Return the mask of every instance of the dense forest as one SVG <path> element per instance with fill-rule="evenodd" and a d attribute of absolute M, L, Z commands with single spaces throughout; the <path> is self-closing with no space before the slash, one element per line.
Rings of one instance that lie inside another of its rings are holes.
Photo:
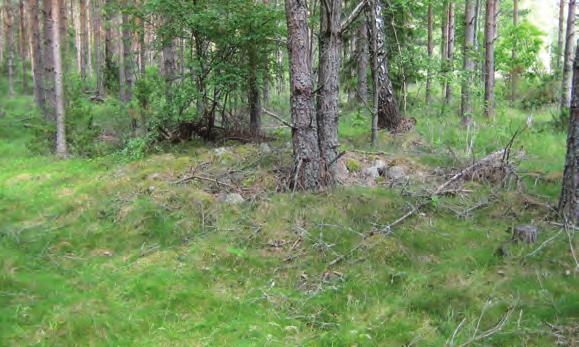
<path fill-rule="evenodd" d="M 576 346 L 579 342 L 579 268 L 576 233 L 579 216 L 579 54 L 575 0 L 1 0 L 0 5 L 0 345 L 227 346 Z"/>

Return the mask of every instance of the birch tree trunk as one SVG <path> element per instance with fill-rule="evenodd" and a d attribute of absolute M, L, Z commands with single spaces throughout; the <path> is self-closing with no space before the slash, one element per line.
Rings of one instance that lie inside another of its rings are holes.
<path fill-rule="evenodd" d="M 306 2 L 299 0 L 285 0 L 285 4 L 288 35 L 288 53 L 291 97 L 290 98 L 292 123 L 292 140 L 294 160 L 294 166 L 291 183 L 294 188 L 307 189 L 317 189 L 322 185 L 321 178 L 320 153 L 318 145 L 318 137 L 314 106 L 314 95 L 312 74 L 310 68 L 311 64 L 310 47 L 308 32 L 308 14 Z"/>
<path fill-rule="evenodd" d="M 571 95 L 573 56 L 575 41 L 575 22 L 576 4 L 576 0 L 569 0 L 567 22 L 564 57 L 563 72 L 560 108 L 563 113 L 564 111 L 570 107 Z"/>
<path fill-rule="evenodd" d="M 561 58 L 563 53 L 564 43 L 564 37 L 565 11 L 565 0 L 559 0 L 559 8 L 558 29 L 557 44 L 553 58 L 555 60 L 555 64 L 552 64 L 553 68 L 556 68 L 558 74 L 561 67 Z"/>
<path fill-rule="evenodd" d="M 341 0 L 321 0 L 320 9 L 319 58 L 318 80 L 317 111 L 318 134 L 322 164 L 322 181 L 327 185 L 332 185 L 336 182 L 337 167 L 335 163 L 338 153 L 339 142 L 338 135 L 339 109 L 339 93 L 340 81 L 339 76 L 341 64 L 341 17 L 342 5 Z"/>
<path fill-rule="evenodd" d="M 44 34 L 43 56 L 42 54 L 43 61 L 45 98 L 45 117 L 51 121 L 55 121 L 55 108 L 56 104 L 55 95 L 55 88 L 54 84 L 55 80 L 55 76 L 53 46 L 53 28 L 54 26 L 52 0 L 43 0 L 43 12 L 44 16 L 43 20 Z"/>
<path fill-rule="evenodd" d="M 375 43 L 374 47 L 370 54 L 374 56 L 372 59 L 378 62 L 377 69 L 373 68 L 374 87 L 375 85 L 374 93 L 378 95 L 378 107 L 377 111 L 378 119 L 378 128 L 383 128 L 391 130 L 396 129 L 400 123 L 402 118 L 397 101 L 395 97 L 393 87 L 389 77 L 388 68 L 388 62 L 386 52 L 384 33 L 384 22 L 381 0 L 369 0 L 369 6 L 367 6 L 367 16 L 369 23 L 371 40 Z"/>
<path fill-rule="evenodd" d="M 22 92 L 27 94 L 28 88 L 28 52 L 26 24 L 26 18 L 25 11 L 24 0 L 19 0 L 19 15 L 20 13 L 19 30 L 20 34 L 19 37 L 20 55 L 22 70 Z"/>
<path fill-rule="evenodd" d="M 54 64 L 54 72 L 55 79 L 54 83 L 55 87 L 55 95 L 56 126 L 57 130 L 56 143 L 56 155 L 64 159 L 68 154 L 66 141 L 65 122 L 64 97 L 63 78 L 61 43 L 60 32 L 59 28 L 53 25 L 51 34 L 53 37 L 53 45 L 52 49 Z M 52 10 L 57 26 L 60 22 L 60 1 L 64 0 L 52 0 L 53 5 Z"/>
<path fill-rule="evenodd" d="M 15 93 L 14 87 L 15 57 L 14 27 L 14 19 L 12 5 L 11 0 L 5 0 L 5 5 L 4 9 L 5 13 L 4 18 L 5 23 L 6 39 L 7 50 L 8 84 L 8 93 L 10 97 L 13 97 Z"/>
<path fill-rule="evenodd" d="M 474 78 L 474 71 L 475 67 L 474 58 L 475 32 L 475 9 L 473 0 L 465 0 L 465 33 L 463 51 L 463 66 L 464 76 L 462 81 L 461 110 L 461 116 L 464 124 L 468 124 L 471 122 L 473 110 L 471 94 L 471 88 Z"/>
<path fill-rule="evenodd" d="M 33 74 L 34 98 L 37 105 L 44 115 L 46 116 L 44 83 L 42 59 L 42 40 L 40 32 L 40 26 L 39 5 L 38 0 L 29 0 L 30 23 L 32 46 L 31 44 L 32 50 Z"/>
<path fill-rule="evenodd" d="M 369 63 L 368 50 L 368 30 L 367 23 L 363 21 L 359 26 L 357 32 L 356 47 L 357 63 L 357 94 L 359 102 L 364 105 L 368 105 L 368 67 Z"/>
<path fill-rule="evenodd" d="M 485 30 L 485 95 L 484 99 L 485 103 L 485 115 L 488 117 L 495 117 L 495 63 L 494 50 L 495 46 L 497 7 L 498 0 L 487 0 Z"/>
<path fill-rule="evenodd" d="M 433 5 L 431 0 L 428 6 L 428 15 L 427 50 L 429 60 L 428 65 L 427 71 L 426 90 L 426 103 L 431 106 L 432 102 L 432 69 L 434 46 L 433 38 L 434 22 Z"/>
<path fill-rule="evenodd" d="M 579 195 L 579 48 L 578 46 L 575 55 L 575 61 L 573 67 L 573 93 L 570 111 L 570 116 L 567 141 L 567 151 L 563 178 L 562 187 L 562 191 L 559 202 L 558 209 L 559 213 L 563 215 L 570 223 L 577 223 L 579 220 L 579 206 L 577 202 Z"/>

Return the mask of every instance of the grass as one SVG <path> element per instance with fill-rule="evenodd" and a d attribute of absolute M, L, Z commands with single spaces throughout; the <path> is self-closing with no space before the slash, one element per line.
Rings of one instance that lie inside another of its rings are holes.
<path fill-rule="evenodd" d="M 252 187 L 257 181 L 262 189 L 256 198 L 235 206 L 220 203 L 210 183 L 195 181 L 185 185 L 170 184 L 189 169 L 208 162 L 210 172 L 216 175 L 229 168 L 241 168 L 261 154 L 257 145 L 229 146 L 227 155 L 219 157 L 211 147 L 190 145 L 129 162 L 112 155 L 91 159 L 75 158 L 64 161 L 31 153 L 26 145 L 35 140 L 26 119 L 35 116 L 28 96 L 0 102 L 8 116 L 0 119 L 0 339 L 2 345 L 135 345 L 139 346 L 178 345 L 278 345 L 441 346 L 448 342 L 461 321 L 465 320 L 454 341 L 460 344 L 495 325 L 511 306 L 515 310 L 502 330 L 481 343 L 499 346 L 555 346 L 556 340 L 545 322 L 577 331 L 579 315 L 579 294 L 575 266 L 565 237 L 557 238 L 534 257 L 521 260 L 537 246 L 511 245 L 508 257 L 498 257 L 494 252 L 510 237 L 505 231 L 514 224 L 541 220 L 546 211 L 526 206 L 527 193 L 503 192 L 491 207 L 476 211 L 470 219 L 459 219 L 443 207 L 475 202 L 491 188 L 473 183 L 474 193 L 463 202 L 457 198 L 443 198 L 425 212 L 394 230 L 391 236 L 378 235 L 362 242 L 365 246 L 330 270 L 327 265 L 339 254 L 346 254 L 361 241 L 359 234 L 397 219 L 413 200 L 400 195 L 399 189 L 381 185 L 375 188 L 343 187 L 323 193 L 276 193 L 271 166 L 279 164 L 279 152 L 274 152 L 249 169 L 243 182 Z M 431 118 L 416 109 L 420 134 L 394 138 L 383 133 L 378 149 L 429 167 L 459 165 L 464 158 L 466 134 L 454 117 Z M 557 199 L 564 152 L 564 134 L 551 131 L 547 112 L 535 116 L 535 126 L 521 135 L 517 143 L 528 153 L 521 170 L 553 179 L 526 178 L 527 192 L 553 204 Z M 478 119 L 474 153 L 479 157 L 504 145 L 515 129 L 526 122 L 527 114 L 505 107 L 495 122 Z M 362 116 L 345 115 L 341 130 L 346 148 L 366 148 L 367 130 Z M 543 225 L 540 243 L 559 232 Z M 282 149 L 282 162 L 290 157 L 282 142 L 272 146 Z"/>

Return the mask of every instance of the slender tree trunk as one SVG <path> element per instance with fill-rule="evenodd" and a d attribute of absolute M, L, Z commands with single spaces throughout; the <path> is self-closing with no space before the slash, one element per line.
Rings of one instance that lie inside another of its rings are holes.
<path fill-rule="evenodd" d="M 253 138 L 258 138 L 261 134 L 261 107 L 258 80 L 258 68 L 257 63 L 258 59 L 257 54 L 257 47 L 250 47 L 248 57 L 250 74 L 249 72 L 248 90 L 250 121 L 250 132 Z"/>
<path fill-rule="evenodd" d="M 114 85 L 114 72 L 115 70 L 113 58 L 114 55 L 113 50 L 113 34 L 112 29 L 114 25 L 113 20 L 112 12 L 113 0 L 105 0 L 105 55 L 104 78 L 104 85 L 106 89 L 112 89 Z"/>
<path fill-rule="evenodd" d="M 96 92 L 97 96 L 102 96 L 104 93 L 103 83 L 102 68 L 101 39 L 101 9 L 100 0 L 92 0 L 92 17 L 93 21 L 94 41 L 94 54 L 96 82 Z"/>
<path fill-rule="evenodd" d="M 446 52 L 446 65 L 445 73 L 446 71 L 445 82 L 445 100 L 446 104 L 450 104 L 452 101 L 452 81 L 451 76 L 453 72 L 454 49 L 455 37 L 455 5 L 453 1 L 450 1 L 448 5 L 448 25 L 447 23 L 448 31 L 447 37 L 448 39 L 448 46 Z"/>
<path fill-rule="evenodd" d="M 433 6 L 432 2 L 435 0 L 430 0 L 428 7 L 428 27 L 427 40 L 428 38 L 427 47 L 428 57 L 429 59 L 427 72 L 426 89 L 426 101 L 428 105 L 432 105 L 432 69 L 434 46 L 433 37 L 434 23 Z"/>
<path fill-rule="evenodd" d="M 518 34 L 516 31 L 518 27 L 519 17 L 519 0 L 513 0 L 513 26 L 516 33 L 513 38 L 512 56 L 513 68 L 511 72 L 511 103 L 514 105 L 516 98 L 520 67 L 516 63 L 518 56 Z"/>
<path fill-rule="evenodd" d="M 121 88 L 123 92 L 122 95 L 122 101 L 126 103 L 130 102 L 132 98 L 132 86 L 133 82 L 132 71 L 132 63 L 131 40 L 131 33 L 129 25 L 129 15 L 125 12 L 123 12 L 122 17 L 122 21 L 121 32 L 122 36 L 121 40 L 122 52 L 122 58 L 123 76 L 122 80 L 123 82 Z"/>
<path fill-rule="evenodd" d="M 494 90 L 495 86 L 495 59 L 494 54 L 496 30 L 496 17 L 498 0 L 487 0 L 485 30 L 485 86 L 485 115 L 488 117 L 495 117 L 495 94 Z"/>
<path fill-rule="evenodd" d="M 567 151 L 563 178 L 562 187 L 562 191 L 559 202 L 558 210 L 570 223 L 577 223 L 579 220 L 579 204 L 577 203 L 579 196 L 579 47 L 577 47 L 575 55 L 575 61 L 573 65 L 573 93 L 570 111 L 570 116 L 567 141 Z"/>
<path fill-rule="evenodd" d="M 562 111 L 570 107 L 571 95 L 573 56 L 575 41 L 575 22 L 576 4 L 576 0 L 569 0 L 569 6 L 567 20 L 567 25 L 564 56 L 563 75 L 560 107 Z"/>
<path fill-rule="evenodd" d="M 318 135 L 322 162 L 322 179 L 326 185 L 333 185 L 336 180 L 337 166 L 335 162 L 338 155 L 339 141 L 338 134 L 339 112 L 339 92 L 340 82 L 339 77 L 341 62 L 341 17 L 342 5 L 341 0 L 321 0 L 320 7 L 319 63 L 318 79 L 317 110 Z"/>
<path fill-rule="evenodd" d="M 555 64 L 551 65 L 558 71 L 556 72 L 559 73 L 561 68 L 561 58 L 563 53 L 564 43 L 564 37 L 565 11 L 565 0 L 559 0 L 559 8 L 558 29 L 557 44 L 555 53 L 553 59 L 555 60 Z"/>
<path fill-rule="evenodd" d="M 20 56 L 22 68 L 22 92 L 27 94 L 28 88 L 28 52 L 26 24 L 25 8 L 24 4 L 24 0 L 19 0 L 19 12 L 20 16 L 19 27 L 20 35 L 19 39 L 20 45 Z"/>
<path fill-rule="evenodd" d="M 286 15 L 288 32 L 288 50 L 291 97 L 292 137 L 294 160 L 294 171 L 292 177 L 292 184 L 294 188 L 309 189 L 317 189 L 322 185 L 321 178 L 320 154 L 314 106 L 314 98 L 313 81 L 310 66 L 310 48 L 308 32 L 308 15 L 307 6 L 303 0 L 285 0 Z"/>
<path fill-rule="evenodd" d="M 378 128 L 385 128 L 391 130 L 396 129 L 400 123 L 402 118 L 397 101 L 395 97 L 393 87 L 389 77 L 384 32 L 384 21 L 381 0 L 369 0 L 369 6 L 367 6 L 371 40 L 375 41 L 375 46 L 371 53 L 378 63 L 378 68 L 373 70 L 374 86 L 379 86 L 373 92 L 378 94 Z"/>
<path fill-rule="evenodd" d="M 462 82 L 461 109 L 461 117 L 464 123 L 468 124 L 471 122 L 473 110 L 471 95 L 471 87 L 473 83 L 475 66 L 474 61 L 475 29 L 474 25 L 475 17 L 475 9 L 473 0 L 466 0 L 465 5 L 465 34 L 463 50 L 463 63 L 464 77 Z"/>
<path fill-rule="evenodd" d="M 357 32 L 356 47 L 357 65 L 357 95 L 359 102 L 364 105 L 368 105 L 368 67 L 369 63 L 368 48 L 368 29 L 367 24 L 364 20 L 359 26 Z"/>
<path fill-rule="evenodd" d="M 66 59 L 68 52 L 69 46 L 68 25 L 67 4 L 67 0 L 59 0 L 60 6 L 59 10 L 60 16 L 59 28 L 60 32 L 61 45 L 63 65 L 63 73 L 68 71 L 68 64 L 66 64 Z"/>
<path fill-rule="evenodd" d="M 87 69 L 89 50 L 88 29 L 87 10 L 86 6 L 88 0 L 80 0 L 80 49 L 81 53 L 80 55 L 81 77 L 82 81 L 86 81 L 87 75 Z"/>
<path fill-rule="evenodd" d="M 55 79 L 54 83 L 55 87 L 55 101 L 57 137 L 56 138 L 56 153 L 59 157 L 63 158 L 67 156 L 67 150 L 65 126 L 64 94 L 63 81 L 62 59 L 60 31 L 58 27 L 53 25 L 51 34 L 53 37 L 53 45 L 52 49 L 54 65 L 54 73 Z M 52 11 L 54 15 L 56 24 L 60 23 L 60 0 L 52 0 L 53 4 Z"/>
<path fill-rule="evenodd" d="M 441 70 L 444 75 L 446 69 L 445 65 L 448 58 L 448 35 L 449 31 L 448 28 L 449 24 L 448 22 L 449 4 L 449 0 L 444 0 L 444 4 L 442 17 L 441 30 L 441 65 L 442 63 Z M 446 88 L 444 85 L 443 92 L 445 92 Z M 446 81 L 446 77 L 445 78 Z"/>
<path fill-rule="evenodd" d="M 43 20 L 44 32 L 44 45 L 42 58 L 43 58 L 44 81 L 45 95 L 45 113 L 46 111 L 45 117 L 51 121 L 56 121 L 55 112 L 56 101 L 54 81 L 55 82 L 54 56 L 53 51 L 53 31 L 54 23 L 52 9 L 52 0 L 43 0 L 43 12 L 44 16 Z"/>
<path fill-rule="evenodd" d="M 46 115 L 45 104 L 44 78 L 42 61 L 43 63 L 42 54 L 42 41 L 40 31 L 39 0 L 29 0 L 30 11 L 30 22 L 32 46 L 31 54 L 32 52 L 33 72 L 34 96 L 37 105 L 45 116 Z"/>
<path fill-rule="evenodd" d="M 6 35 L 6 30 L 4 20 L 4 6 L 0 6 L 0 18 L 2 22 L 0 26 L 0 66 L 4 66 L 5 55 Z"/>
<path fill-rule="evenodd" d="M 15 63 L 15 53 L 14 30 L 14 18 L 11 0 L 5 0 L 5 14 L 4 19 L 5 21 L 6 39 L 8 59 L 7 58 L 8 68 L 8 93 L 11 98 L 15 95 L 14 85 Z"/>

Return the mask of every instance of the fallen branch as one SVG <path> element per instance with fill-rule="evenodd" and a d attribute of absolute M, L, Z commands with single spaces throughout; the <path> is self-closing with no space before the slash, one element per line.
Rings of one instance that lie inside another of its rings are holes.
<path fill-rule="evenodd" d="M 515 307 L 511 307 L 495 326 L 486 331 L 482 332 L 481 334 L 474 337 L 459 346 L 460 347 L 464 347 L 469 345 L 475 342 L 483 340 L 492 336 L 501 331 L 504 327 L 510 318 L 510 317 L 514 311 Z"/>
<path fill-rule="evenodd" d="M 283 119 L 282 117 L 264 108 L 262 109 L 264 113 L 277 120 L 282 123 L 288 127 L 292 129 L 293 129 L 297 128 L 292 124 Z"/>
<path fill-rule="evenodd" d="M 188 182 L 193 180 L 196 179 L 202 180 L 214 183 L 218 185 L 227 187 L 237 191 L 241 191 L 240 190 L 239 188 L 227 183 L 219 181 L 215 179 L 203 176 L 197 175 L 191 175 L 174 182 L 171 183 L 174 184 L 180 184 Z"/>

